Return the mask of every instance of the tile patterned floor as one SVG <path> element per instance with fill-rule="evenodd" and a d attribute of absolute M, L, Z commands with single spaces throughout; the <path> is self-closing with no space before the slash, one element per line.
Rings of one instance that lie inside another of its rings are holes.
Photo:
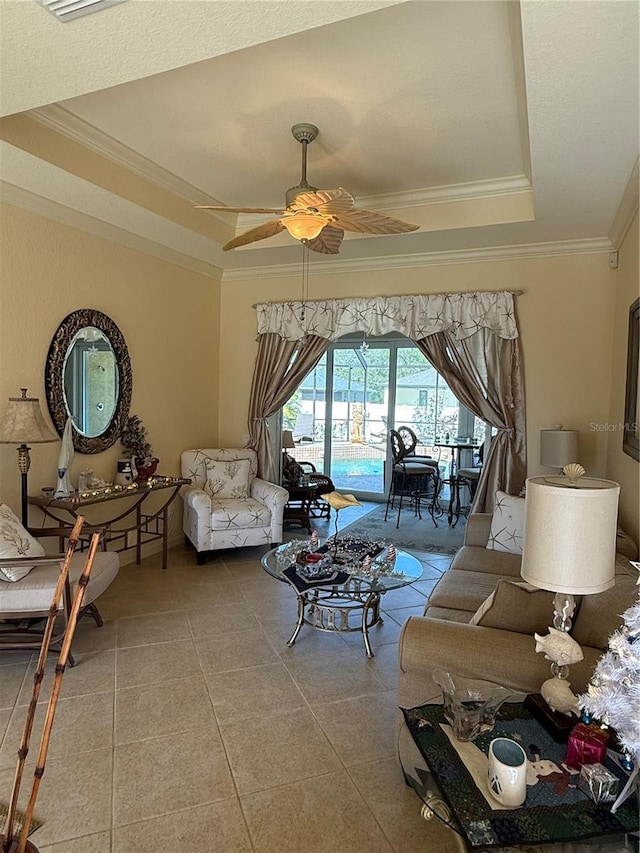
<path fill-rule="evenodd" d="M 79 625 L 74 644 L 77 663 L 65 676 L 36 813 L 45 821 L 32 837 L 42 853 L 154 853 L 177 850 L 272 853 L 392 853 L 452 853 L 456 848 L 446 828 L 420 819 L 418 799 L 404 784 L 395 758 L 394 723 L 396 709 L 397 645 L 401 624 L 409 613 L 417 612 L 451 558 L 430 557 L 422 580 L 410 589 L 389 592 L 383 599 L 385 623 L 371 631 L 375 658 L 367 660 L 360 635 L 325 634 L 305 626 L 293 648 L 284 645 L 295 622 L 295 598 L 290 588 L 265 575 L 259 561 L 264 549 L 226 552 L 197 567 L 192 550 L 178 546 L 170 551 L 169 570 L 161 571 L 159 556 L 148 557 L 140 566 L 126 565 L 99 603 L 106 622 L 100 630 L 88 619 Z M 0 789 L 8 799 L 34 668 L 28 655 L 4 652 L 0 657 Z M 45 704 L 40 705 L 28 767 L 32 772 Z M 42 695 L 47 697 L 52 661 Z"/>

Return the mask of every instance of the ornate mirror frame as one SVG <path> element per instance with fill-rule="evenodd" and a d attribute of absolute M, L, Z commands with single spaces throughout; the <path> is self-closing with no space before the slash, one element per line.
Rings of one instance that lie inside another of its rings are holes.
<path fill-rule="evenodd" d="M 113 416 L 104 432 L 96 437 L 88 437 L 73 429 L 73 440 L 76 451 L 83 454 L 93 454 L 105 451 L 118 440 L 130 409 L 132 393 L 132 372 L 128 350 L 122 333 L 111 318 L 99 311 L 92 309 L 80 309 L 69 314 L 59 326 L 53 338 L 48 352 L 45 370 L 45 388 L 48 407 L 54 426 L 61 437 L 69 414 L 65 402 L 63 371 L 67 353 L 76 334 L 85 327 L 92 326 L 103 332 L 108 339 L 115 355 L 118 372 L 118 396 Z"/>

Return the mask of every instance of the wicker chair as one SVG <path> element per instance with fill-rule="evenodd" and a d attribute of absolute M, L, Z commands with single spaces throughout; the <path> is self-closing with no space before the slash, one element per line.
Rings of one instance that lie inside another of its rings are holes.
<path fill-rule="evenodd" d="M 282 485 L 286 488 L 295 485 L 305 476 L 309 477 L 309 482 L 317 485 L 315 497 L 311 503 L 309 515 L 315 518 L 330 518 L 330 505 L 324 501 L 319 500 L 320 496 L 335 490 L 333 482 L 328 476 L 317 471 L 313 463 L 306 461 L 299 461 L 286 452 L 283 454 Z"/>

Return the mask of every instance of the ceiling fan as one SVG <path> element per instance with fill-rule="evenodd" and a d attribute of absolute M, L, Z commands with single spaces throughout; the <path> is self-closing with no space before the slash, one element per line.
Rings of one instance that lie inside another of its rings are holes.
<path fill-rule="evenodd" d="M 292 134 L 302 145 L 302 173 L 300 183 L 286 191 L 285 208 L 257 208 L 198 205 L 198 208 L 236 213 L 277 214 L 278 217 L 252 229 L 226 243 L 223 247 L 225 251 L 276 235 L 286 228 L 290 235 L 304 243 L 313 251 L 326 254 L 338 254 L 345 230 L 362 233 L 381 234 L 398 234 L 416 230 L 420 227 L 371 211 L 355 208 L 355 198 L 344 188 L 319 190 L 308 183 L 306 177 L 307 145 L 317 137 L 319 130 L 314 124 L 300 123 L 292 126 Z"/>

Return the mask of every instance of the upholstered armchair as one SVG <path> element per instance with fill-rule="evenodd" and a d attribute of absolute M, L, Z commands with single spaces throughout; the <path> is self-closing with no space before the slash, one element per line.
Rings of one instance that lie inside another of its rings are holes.
<path fill-rule="evenodd" d="M 284 508 L 288 498 L 286 489 L 257 477 L 257 453 L 251 448 L 203 448 L 183 451 L 181 458 L 182 475 L 192 480 L 192 484 L 183 491 L 184 504 L 183 527 L 186 539 L 196 548 L 198 565 L 203 565 L 207 551 L 262 545 L 276 545 L 282 541 Z"/>

